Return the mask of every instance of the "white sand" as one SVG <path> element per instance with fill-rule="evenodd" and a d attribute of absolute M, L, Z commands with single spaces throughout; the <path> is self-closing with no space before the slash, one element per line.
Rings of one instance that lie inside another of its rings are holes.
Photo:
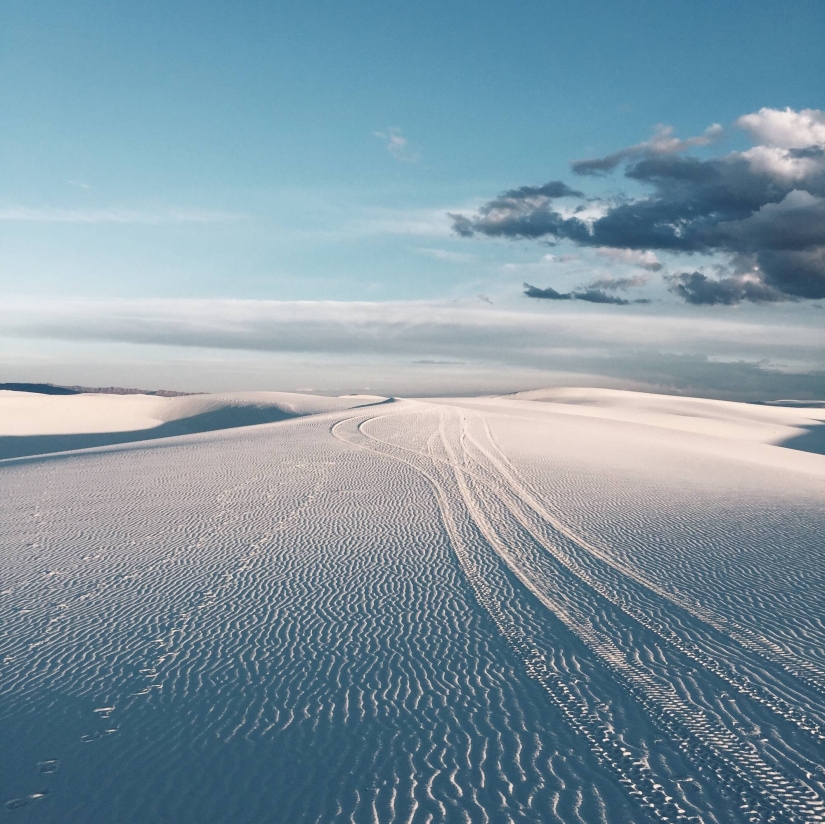
<path fill-rule="evenodd" d="M 408 400 L 349 409 L 360 401 L 277 395 L 171 399 L 34 399 L 29 408 L 41 433 L 65 427 L 72 400 L 85 427 L 139 426 L 148 421 L 232 421 L 257 403 L 306 415 L 282 421 L 0 463 L 0 741 L 0 799 L 20 821 L 206 824 L 284 822 L 547 822 L 551 824 L 823 822 L 825 814 L 825 564 L 825 456 L 771 444 L 814 431 L 823 411 L 587 390 L 554 390 L 511 398 Z"/>
<path fill-rule="evenodd" d="M 775 406 L 597 388 L 554 388 L 527 391 L 501 397 L 506 400 L 539 402 L 550 405 L 555 413 L 607 419 L 731 439 L 767 444 L 779 444 L 806 432 L 808 428 L 825 422 L 825 409 L 820 406 Z"/>

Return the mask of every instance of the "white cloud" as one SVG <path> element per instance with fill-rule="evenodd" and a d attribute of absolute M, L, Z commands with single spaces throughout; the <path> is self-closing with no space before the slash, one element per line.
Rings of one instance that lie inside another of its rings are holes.
<path fill-rule="evenodd" d="M 374 136 L 386 141 L 385 147 L 390 155 L 395 159 L 401 162 L 410 163 L 417 163 L 420 159 L 420 154 L 412 149 L 406 137 L 404 137 L 400 128 L 396 127 L 388 127 L 386 130 L 373 132 Z"/>
<path fill-rule="evenodd" d="M 574 203 L 566 204 L 558 201 L 555 205 L 556 211 L 566 219 L 571 218 L 575 218 L 585 223 L 588 227 L 592 227 L 593 223 L 606 215 L 610 209 L 610 205 L 608 201 L 594 199 L 588 202 L 578 204 Z M 508 216 L 503 214 L 502 219 Z"/>
<path fill-rule="evenodd" d="M 736 125 L 748 131 L 758 145 L 744 152 L 733 154 L 746 158 L 753 170 L 783 181 L 802 181 L 825 170 L 825 155 L 821 154 L 825 146 L 825 111 L 810 109 L 795 111 L 789 108 L 782 110 L 763 108 L 756 112 L 742 116 L 735 121 Z M 809 154 L 801 153 L 797 150 L 820 149 Z"/>
<path fill-rule="evenodd" d="M 735 121 L 736 125 L 748 131 L 760 145 L 784 149 L 803 148 L 819 145 L 825 145 L 825 112 L 814 109 L 806 109 L 795 111 L 789 108 L 782 110 L 772 109 L 764 107 L 757 112 L 742 116 Z"/>
<path fill-rule="evenodd" d="M 683 152 L 692 147 L 709 145 L 719 139 L 725 133 L 721 124 L 715 123 L 705 129 L 701 135 L 681 139 L 674 136 L 674 127 L 662 124 L 657 125 L 653 136 L 650 140 L 639 144 L 637 148 L 657 154 L 670 154 Z"/>
<path fill-rule="evenodd" d="M 561 263 L 563 264 L 579 260 L 581 256 L 580 255 L 572 254 L 555 255 L 551 253 L 544 254 L 539 262 L 544 264 Z"/>
<path fill-rule="evenodd" d="M 605 259 L 612 262 L 641 267 L 649 271 L 660 271 L 663 267 L 653 251 L 647 250 L 641 250 L 607 247 L 601 247 L 596 249 L 596 254 Z"/>
<path fill-rule="evenodd" d="M 779 180 L 788 182 L 799 181 L 804 181 L 817 172 L 825 169 L 825 159 L 821 157 L 803 157 L 795 156 L 791 151 L 777 147 L 765 146 L 756 146 L 746 151 L 735 154 L 746 159 L 754 171 L 762 173 Z"/>

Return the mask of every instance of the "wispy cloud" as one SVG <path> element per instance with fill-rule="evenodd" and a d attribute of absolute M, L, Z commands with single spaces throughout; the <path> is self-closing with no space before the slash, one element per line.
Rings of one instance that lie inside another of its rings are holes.
<path fill-rule="evenodd" d="M 345 234 L 366 235 L 372 234 L 387 235 L 405 235 L 436 238 L 452 238 L 452 224 L 448 213 L 443 209 L 404 209 L 366 209 L 362 217 L 345 228 Z"/>
<path fill-rule="evenodd" d="M 208 224 L 237 222 L 248 219 L 247 215 L 229 212 L 197 209 L 166 209 L 151 211 L 120 209 L 85 209 L 87 210 L 25 207 L 12 207 L 0 208 L 0 221 L 38 222 L 84 224 L 98 224 L 103 223 L 157 225 L 179 223 L 195 223 Z"/>
<path fill-rule="evenodd" d="M 573 172 L 585 175 L 601 174 L 611 171 L 624 161 L 644 156 L 656 156 L 677 154 L 698 146 L 706 146 L 720 139 L 725 132 L 721 124 L 712 124 L 700 135 L 682 139 L 675 136 L 673 127 L 661 123 L 655 127 L 654 135 L 648 140 L 622 149 L 604 157 L 577 161 L 572 164 Z"/>
<path fill-rule="evenodd" d="M 383 131 L 376 131 L 372 134 L 385 142 L 385 148 L 392 157 L 398 161 L 406 163 L 417 163 L 420 159 L 420 153 L 411 147 L 408 140 L 403 134 L 401 129 L 397 127 L 389 127 Z"/>
<path fill-rule="evenodd" d="M 471 263 L 478 259 L 476 255 L 437 248 L 427 247 L 416 247 L 417 252 L 441 261 L 456 263 Z"/>

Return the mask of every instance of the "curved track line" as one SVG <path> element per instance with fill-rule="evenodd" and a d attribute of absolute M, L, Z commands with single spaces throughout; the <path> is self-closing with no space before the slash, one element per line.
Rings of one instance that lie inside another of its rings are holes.
<path fill-rule="evenodd" d="M 778 772 L 744 746 L 742 741 L 716 719 L 680 700 L 671 686 L 656 679 L 645 668 L 631 663 L 604 633 L 596 631 L 585 615 L 576 615 L 575 604 L 566 606 L 549 595 L 539 573 L 524 567 L 524 559 L 516 558 L 473 498 L 468 478 L 479 479 L 456 454 L 445 431 L 445 416 L 450 413 L 460 417 L 462 428 L 459 443 L 466 459 L 472 459 L 465 447 L 466 421 L 459 410 L 441 407 L 438 413 L 441 439 L 448 461 L 441 461 L 428 448 L 429 472 L 408 457 L 397 455 L 399 451 L 420 459 L 423 453 L 372 437 L 364 429 L 365 424 L 377 421 L 378 417 L 366 417 L 358 423 L 356 441 L 341 437 L 338 428 L 352 419 L 340 422 L 332 428 L 332 434 L 348 442 L 406 463 L 425 475 L 436 490 L 443 516 L 460 561 L 480 601 L 490 613 L 504 636 L 525 662 L 529 673 L 535 678 L 538 671 L 532 665 L 537 651 L 524 658 L 525 644 L 535 651 L 535 645 L 526 636 L 521 638 L 513 618 L 506 618 L 461 540 L 446 494 L 430 472 L 438 471 L 437 462 L 446 463 L 452 468 L 464 506 L 486 540 L 522 584 L 596 654 L 671 735 L 678 739 L 686 735 L 693 740 L 693 759 L 718 765 L 729 777 L 723 782 L 738 788 L 743 781 L 753 791 L 740 793 L 754 821 L 761 819 L 765 812 L 763 804 L 782 810 L 790 821 L 822 821 L 822 802 L 810 788 Z M 502 494 L 503 484 L 496 490 L 483 481 L 533 537 L 537 537 Z M 357 436 L 368 439 L 378 447 L 358 443 Z M 669 811 L 680 819 L 686 814 L 679 808 Z"/>
<path fill-rule="evenodd" d="M 499 457 L 486 453 L 512 487 L 522 491 L 526 502 L 551 525 L 566 537 L 617 571 L 689 613 L 694 617 L 726 635 L 744 647 L 777 665 L 790 674 L 804 681 L 821 693 L 825 695 L 825 672 L 811 662 L 802 659 L 749 628 L 743 626 L 732 619 L 712 613 L 696 601 L 689 601 L 683 597 L 661 587 L 638 570 L 624 563 L 618 558 L 600 549 L 570 528 L 547 510 L 539 495 L 526 480 L 520 477 L 518 472 L 496 443 L 484 418 L 474 412 L 484 427 L 489 442 Z"/>

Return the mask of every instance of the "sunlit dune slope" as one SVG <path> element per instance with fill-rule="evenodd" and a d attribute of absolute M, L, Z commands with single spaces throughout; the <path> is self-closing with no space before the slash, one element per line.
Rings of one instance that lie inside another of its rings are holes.
<path fill-rule="evenodd" d="M 778 444 L 806 451 L 825 452 L 825 409 L 822 404 L 806 406 L 804 402 L 779 402 L 775 404 L 756 404 L 628 391 L 593 388 L 551 388 L 526 391 L 504 396 L 505 400 L 538 402 L 551 405 L 555 413 L 607 419 L 718 437 L 767 444 Z"/>

